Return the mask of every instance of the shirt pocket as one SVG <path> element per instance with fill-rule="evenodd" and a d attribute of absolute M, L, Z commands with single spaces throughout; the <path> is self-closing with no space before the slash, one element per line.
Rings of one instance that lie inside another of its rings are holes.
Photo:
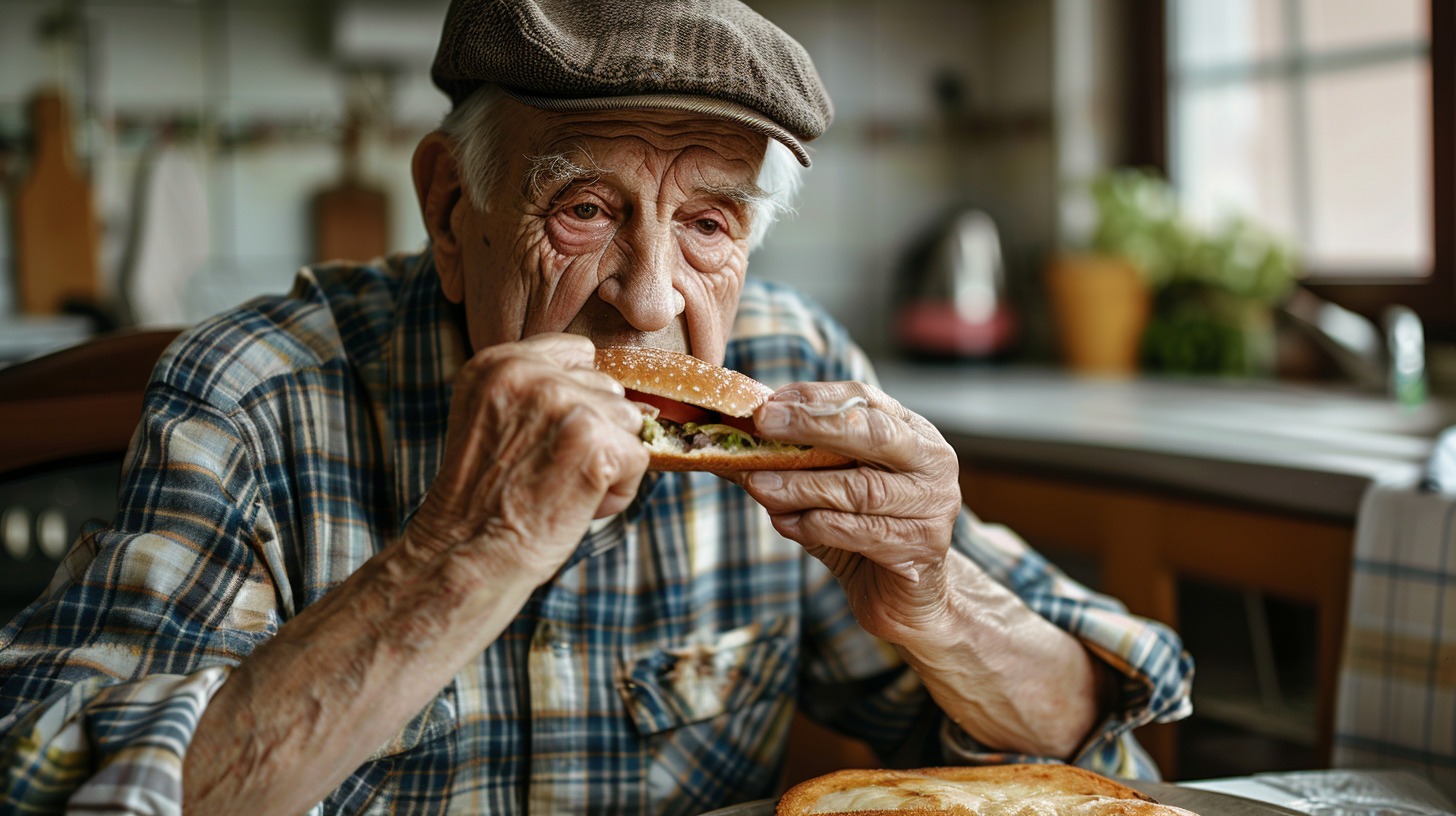
<path fill-rule="evenodd" d="M 618 686 L 637 731 L 645 737 L 736 711 L 758 702 L 778 699 L 794 694 L 796 627 L 789 618 L 778 618 L 691 640 L 687 645 L 655 648 L 628 658 L 620 673 Z"/>

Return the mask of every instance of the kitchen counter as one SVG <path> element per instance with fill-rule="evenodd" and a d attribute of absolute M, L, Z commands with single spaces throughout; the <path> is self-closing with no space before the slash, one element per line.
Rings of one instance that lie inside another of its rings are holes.
<path fill-rule="evenodd" d="M 1353 521 L 1366 487 L 1374 481 L 1408 481 L 1417 479 L 1440 431 L 1456 422 L 1456 403 L 1435 399 L 1416 409 L 1407 409 L 1379 395 L 1331 387 L 1255 382 L 1146 377 L 1126 380 L 1081 378 L 1051 369 L 998 368 L 876 361 L 883 389 L 937 425 L 964 459 L 1047 470 Z"/>

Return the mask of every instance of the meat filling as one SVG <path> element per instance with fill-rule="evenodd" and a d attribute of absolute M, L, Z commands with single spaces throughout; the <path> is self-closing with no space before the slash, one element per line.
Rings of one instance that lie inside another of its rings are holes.
<path fill-rule="evenodd" d="M 678 423 L 660 416 L 654 417 L 645 414 L 641 436 L 644 442 L 654 449 L 664 452 L 682 453 L 698 450 L 712 450 L 728 452 L 762 451 L 767 452 L 806 450 L 812 447 L 762 439 L 726 424 L 690 422 Z"/>

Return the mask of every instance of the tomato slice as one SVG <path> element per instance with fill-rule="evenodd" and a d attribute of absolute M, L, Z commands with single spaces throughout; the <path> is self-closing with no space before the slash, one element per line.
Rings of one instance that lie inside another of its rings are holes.
<path fill-rule="evenodd" d="M 752 417 L 741 418 L 729 416 L 674 400 L 627 389 L 626 396 L 629 400 L 650 405 L 658 409 L 659 417 L 681 424 L 692 422 L 703 424 L 717 423 L 727 425 L 756 437 L 757 433 Z"/>
<path fill-rule="evenodd" d="M 716 414 L 705 409 L 690 405 L 674 400 L 627 389 L 626 396 L 629 400 L 650 405 L 658 409 L 660 417 L 680 424 L 689 422 L 706 423 L 714 422 Z"/>

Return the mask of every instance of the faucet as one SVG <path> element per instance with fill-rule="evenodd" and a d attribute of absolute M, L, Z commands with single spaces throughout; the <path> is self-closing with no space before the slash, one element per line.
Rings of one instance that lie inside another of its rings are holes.
<path fill-rule="evenodd" d="M 1388 388 L 1391 395 L 1402 406 L 1413 408 L 1423 404 L 1427 395 L 1427 383 L 1425 365 L 1424 329 L 1418 315 L 1408 307 L 1401 305 L 1394 305 L 1386 308 L 1384 317 L 1388 355 Z"/>
<path fill-rule="evenodd" d="M 1343 373 L 1360 388 L 1385 391 L 1400 404 L 1413 407 L 1423 403 L 1427 395 L 1424 332 L 1423 325 L 1418 315 L 1408 307 L 1397 305 L 1388 306 L 1383 313 L 1383 329 L 1368 318 L 1326 300 L 1302 287 L 1297 287 L 1282 305 L 1282 309 L 1332 357 Z"/>

